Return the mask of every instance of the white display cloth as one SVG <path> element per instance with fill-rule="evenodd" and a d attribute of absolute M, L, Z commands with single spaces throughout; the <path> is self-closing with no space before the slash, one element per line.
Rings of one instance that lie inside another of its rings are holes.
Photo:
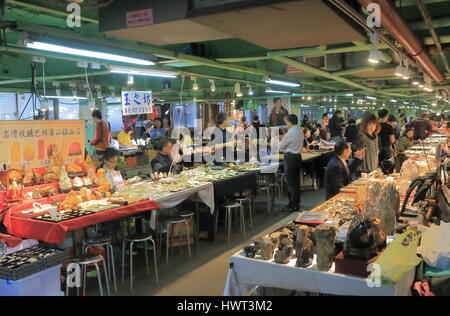
<path fill-rule="evenodd" d="M 277 264 L 272 260 L 268 261 L 246 258 L 242 252 L 232 255 L 230 269 L 228 275 L 224 292 L 224 296 L 241 296 L 250 291 L 253 287 L 258 286 L 308 292 L 338 295 L 363 296 L 411 296 L 410 289 L 414 280 L 415 271 L 413 270 L 405 274 L 400 282 L 395 286 L 386 286 L 370 288 L 367 284 L 366 279 L 334 273 L 334 264 L 330 272 L 323 272 L 316 269 L 315 260 L 312 266 L 306 269 L 295 267 L 296 258 L 292 260 L 287 265 Z"/>
<path fill-rule="evenodd" d="M 207 205 L 210 208 L 211 214 L 214 214 L 215 207 L 214 194 L 214 187 L 212 183 L 207 183 L 197 187 L 176 192 L 155 200 L 161 207 L 161 209 L 169 209 L 174 207 L 180 204 L 187 199 L 193 195 L 197 194 L 201 201 Z M 156 219 L 157 211 L 153 210 L 150 222 L 150 227 L 155 230 L 156 224 Z"/>

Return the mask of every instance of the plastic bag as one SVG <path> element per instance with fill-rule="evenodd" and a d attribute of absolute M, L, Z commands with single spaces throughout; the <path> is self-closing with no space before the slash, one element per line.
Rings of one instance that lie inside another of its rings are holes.
<path fill-rule="evenodd" d="M 423 260 L 416 255 L 419 239 L 418 235 L 413 231 L 408 231 L 403 234 L 387 247 L 381 255 L 376 261 L 373 267 L 369 279 L 373 282 L 380 280 L 383 285 L 392 285 L 398 283 L 406 272 L 410 271 Z"/>

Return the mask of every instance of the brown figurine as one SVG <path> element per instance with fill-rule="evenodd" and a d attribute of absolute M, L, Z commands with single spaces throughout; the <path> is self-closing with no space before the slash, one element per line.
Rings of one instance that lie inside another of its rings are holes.
<path fill-rule="evenodd" d="M 332 267 L 334 255 L 334 247 L 335 243 L 336 231 L 334 227 L 330 227 L 325 225 L 320 225 L 314 230 L 314 235 L 316 242 L 317 262 L 317 266 L 319 270 L 324 271 L 329 271 Z"/>
<path fill-rule="evenodd" d="M 297 228 L 296 233 L 296 242 L 295 247 L 297 259 L 296 266 L 299 267 L 305 268 L 311 265 L 313 261 L 314 257 L 314 245 L 311 239 L 311 235 L 312 229 L 309 227 L 304 225 L 299 228 Z"/>

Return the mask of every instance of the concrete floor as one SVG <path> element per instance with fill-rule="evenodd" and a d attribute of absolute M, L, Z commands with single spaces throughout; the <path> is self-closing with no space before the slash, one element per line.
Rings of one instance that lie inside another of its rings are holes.
<path fill-rule="evenodd" d="M 233 243 L 228 244 L 224 226 L 219 225 L 217 238 L 215 242 L 201 241 L 199 249 L 193 252 L 192 260 L 189 261 L 186 250 L 181 256 L 176 250 L 167 265 L 163 259 L 158 263 L 160 282 L 157 287 L 152 266 L 150 277 L 146 277 L 142 253 L 136 256 L 134 286 L 133 292 L 129 292 L 129 278 L 126 273 L 125 283 L 121 283 L 119 269 L 117 269 L 118 285 L 118 291 L 117 295 L 122 296 L 222 296 L 228 271 L 229 260 L 231 256 L 253 241 L 257 236 L 266 234 L 280 227 L 293 219 L 294 214 L 280 212 L 281 208 L 288 202 L 283 200 L 282 203 L 278 203 L 270 216 L 266 212 L 266 203 L 257 203 L 257 209 L 254 215 L 254 229 L 247 228 L 247 237 L 244 241 L 239 232 L 239 227 L 235 225 L 232 237 Z M 318 191 L 308 191 L 302 192 L 302 205 L 304 209 L 310 209 L 324 201 L 324 190 Z M 96 289 L 92 289 L 96 282 L 92 279 L 90 288 L 93 290 L 90 295 L 95 295 Z M 128 272 L 128 265 L 126 271 Z"/>

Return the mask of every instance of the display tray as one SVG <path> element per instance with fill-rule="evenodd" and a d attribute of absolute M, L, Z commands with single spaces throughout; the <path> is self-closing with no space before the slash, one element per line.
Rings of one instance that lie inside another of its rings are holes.
<path fill-rule="evenodd" d="M 54 223 L 59 223 L 90 215 L 95 214 L 97 213 L 93 211 L 74 211 L 72 212 L 63 214 L 63 215 L 53 218 L 50 217 L 50 215 L 43 215 L 31 218 L 35 220 Z"/>
<path fill-rule="evenodd" d="M 46 248 L 39 246 L 35 246 L 0 258 L 0 278 L 12 281 L 16 281 L 24 278 L 28 276 L 60 264 L 70 259 L 70 254 L 68 249 L 62 250 Z"/>

